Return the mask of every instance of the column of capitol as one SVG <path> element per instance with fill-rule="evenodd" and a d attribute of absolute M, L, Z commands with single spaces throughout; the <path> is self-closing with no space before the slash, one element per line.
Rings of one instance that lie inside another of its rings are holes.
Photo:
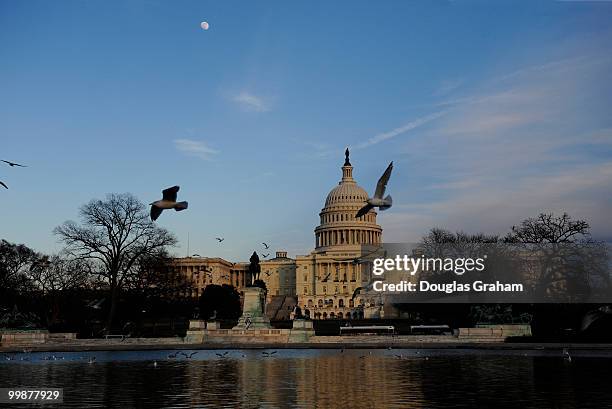
<path fill-rule="evenodd" d="M 303 310 L 308 310 L 311 318 L 320 319 L 355 316 L 357 306 L 365 304 L 368 300 L 362 294 L 352 301 L 352 295 L 355 289 L 368 283 L 371 273 L 367 264 L 357 263 L 352 260 L 364 254 L 364 247 L 377 248 L 382 244 L 382 229 L 376 222 L 377 213 L 374 209 L 362 217 L 356 218 L 356 214 L 368 198 L 368 193 L 353 180 L 353 167 L 350 162 L 349 153 L 347 148 L 340 183 L 329 192 L 320 215 L 320 225 L 315 228 L 315 249 L 308 255 L 296 257 L 296 294 L 299 298 L 299 304 Z"/>

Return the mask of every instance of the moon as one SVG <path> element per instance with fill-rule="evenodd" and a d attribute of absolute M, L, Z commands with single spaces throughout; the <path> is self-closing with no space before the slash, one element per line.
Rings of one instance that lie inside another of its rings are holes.
<path fill-rule="evenodd" d="M 209 23 L 205 21 L 202 21 L 200 25 L 203 30 L 208 30 L 209 28 Z"/>

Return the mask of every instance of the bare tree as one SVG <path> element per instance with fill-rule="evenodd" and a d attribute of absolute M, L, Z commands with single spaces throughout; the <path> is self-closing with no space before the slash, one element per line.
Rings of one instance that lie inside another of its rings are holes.
<path fill-rule="evenodd" d="M 502 277 L 502 272 L 506 270 L 512 255 L 507 247 L 498 235 L 489 235 L 481 233 L 470 234 L 460 231 L 454 233 L 440 228 L 432 228 L 429 233 L 422 238 L 419 249 L 426 257 L 443 259 L 448 258 L 475 258 L 488 257 L 484 270 L 480 272 L 473 271 L 469 277 L 486 277 L 490 279 L 497 279 Z M 421 272 L 421 276 L 425 277 L 431 275 L 441 280 L 452 280 L 457 279 L 453 272 L 437 272 Z"/>
<path fill-rule="evenodd" d="M 27 274 L 28 279 L 32 289 L 32 296 L 38 295 L 43 299 L 48 307 L 44 314 L 47 326 L 60 322 L 62 299 L 70 295 L 74 296 L 76 290 L 82 290 L 88 286 L 88 273 L 91 267 L 90 263 L 86 260 L 68 258 L 64 255 L 51 255 L 53 256 L 41 255 L 39 259 L 33 262 Z"/>
<path fill-rule="evenodd" d="M 573 220 L 566 212 L 561 216 L 556 216 L 552 213 L 541 213 L 537 218 L 529 218 L 523 221 L 520 226 L 512 226 L 512 232 L 506 236 L 506 241 L 510 242 L 531 243 L 570 243 L 575 242 L 580 239 L 587 240 L 590 238 L 589 231 L 590 226 L 586 221 L 580 220 Z"/>
<path fill-rule="evenodd" d="M 116 311 L 117 301 L 119 293 L 130 276 L 137 273 L 138 260 L 143 257 L 148 257 L 165 248 L 176 244 L 176 238 L 168 231 L 155 225 L 149 218 L 145 205 L 129 193 L 123 194 L 109 194 L 105 200 L 93 200 L 80 208 L 81 225 L 70 220 L 55 228 L 54 233 L 58 235 L 66 245 L 66 253 L 79 260 L 86 260 L 94 264 L 93 274 L 109 285 L 110 309 L 105 328 L 110 331 Z"/>
<path fill-rule="evenodd" d="M 432 228 L 429 233 L 422 238 L 420 245 L 421 250 L 431 257 L 440 257 L 445 255 L 451 250 L 456 250 L 461 254 L 466 255 L 467 249 L 480 249 L 484 245 L 492 248 L 492 245 L 500 243 L 500 238 L 496 235 L 486 235 L 482 233 L 470 234 L 459 231 L 455 233 L 439 228 Z"/>
<path fill-rule="evenodd" d="M 126 280 L 125 287 L 134 292 L 144 295 L 148 298 L 164 298 L 169 299 L 179 297 L 186 294 L 191 294 L 193 283 L 191 279 L 177 269 L 173 268 L 171 259 L 164 249 L 151 254 L 141 257 L 136 262 L 135 267 L 135 273 Z"/>
<path fill-rule="evenodd" d="M 519 226 L 513 226 L 511 232 L 504 238 L 507 243 L 515 243 L 523 248 L 524 269 L 529 272 L 535 283 L 536 290 L 542 297 L 553 296 L 557 294 L 567 295 L 579 299 L 595 294 L 599 291 L 610 291 L 610 282 L 609 269 L 606 264 L 608 259 L 607 249 L 604 243 L 596 242 L 590 237 L 589 224 L 583 220 L 573 220 L 566 212 L 559 216 L 552 213 L 541 213 L 538 217 L 525 219 Z"/>
<path fill-rule="evenodd" d="M 32 286 L 43 294 L 46 294 L 85 287 L 87 283 L 88 274 L 91 270 L 91 266 L 86 260 L 78 259 L 71 259 L 61 255 L 54 255 L 50 256 L 42 256 L 32 264 L 27 274 Z"/>

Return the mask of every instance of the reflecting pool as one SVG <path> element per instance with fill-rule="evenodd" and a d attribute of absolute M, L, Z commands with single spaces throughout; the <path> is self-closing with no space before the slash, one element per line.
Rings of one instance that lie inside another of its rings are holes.
<path fill-rule="evenodd" d="M 140 351 L 0 354 L 0 387 L 31 387 L 64 388 L 64 402 L 60 407 L 77 408 L 159 408 L 287 408 L 456 408 L 479 407 L 561 408 L 600 408 L 612 405 L 612 354 L 606 352 L 570 351 L 571 360 L 565 359 L 560 351 L 417 350 L 413 349 L 375 350 L 357 350 L 270 349 L 260 350 Z"/>

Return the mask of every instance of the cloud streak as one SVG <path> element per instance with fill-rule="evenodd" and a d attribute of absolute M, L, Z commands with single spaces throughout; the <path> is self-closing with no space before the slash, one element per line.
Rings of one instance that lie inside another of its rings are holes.
<path fill-rule="evenodd" d="M 210 148 L 205 142 L 201 141 L 188 139 L 176 139 L 174 141 L 175 147 L 178 151 L 187 155 L 195 157 L 206 160 L 210 160 L 213 156 L 218 154 L 220 151 Z"/>
<path fill-rule="evenodd" d="M 394 129 L 390 131 L 378 134 L 372 137 L 367 140 L 356 145 L 355 148 L 360 149 L 366 148 L 378 144 L 415 129 L 424 125 L 440 117 L 446 113 L 446 111 L 439 111 L 423 117 L 418 118 L 400 127 Z"/>
<path fill-rule="evenodd" d="M 270 111 L 270 107 L 268 103 L 261 97 L 255 95 L 249 92 L 243 91 L 233 97 L 232 100 L 238 104 L 244 109 L 248 111 L 261 112 L 266 112 Z"/>

